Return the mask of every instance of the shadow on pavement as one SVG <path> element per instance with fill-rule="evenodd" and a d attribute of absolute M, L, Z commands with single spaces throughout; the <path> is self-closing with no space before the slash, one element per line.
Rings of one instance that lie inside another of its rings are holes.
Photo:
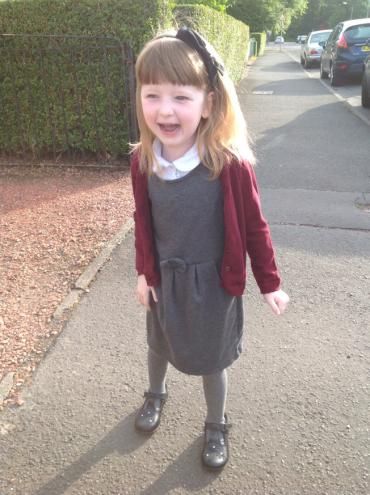
<path fill-rule="evenodd" d="M 142 495 L 154 495 L 170 493 L 177 488 L 181 487 L 186 489 L 186 492 L 198 491 L 214 481 L 219 473 L 207 471 L 201 466 L 200 455 L 203 440 L 200 436 L 183 452 L 178 457 L 163 473 L 155 482 L 139 493 Z"/>
<path fill-rule="evenodd" d="M 120 422 L 97 444 L 74 462 L 61 471 L 58 475 L 37 490 L 33 495 L 57 495 L 62 494 L 85 473 L 92 467 L 113 451 L 117 451 L 122 455 L 129 455 L 140 447 L 149 438 L 139 434 L 134 430 L 133 426 L 135 413 L 132 413 Z"/>
<path fill-rule="evenodd" d="M 370 144 L 369 137 L 369 127 L 354 117 L 342 103 L 337 101 L 310 108 L 306 108 L 299 116 L 292 114 L 293 119 L 281 126 L 275 125 L 259 134 L 256 144 L 258 154 L 259 164 L 256 169 L 260 187 L 275 188 L 302 189 L 306 190 L 348 192 L 370 192 L 369 163 Z M 244 108 L 249 105 L 244 102 Z M 255 103 L 251 101 L 249 106 Z"/>
<path fill-rule="evenodd" d="M 55 477 L 35 491 L 33 495 L 59 495 L 64 493 L 89 470 L 112 452 L 116 451 L 121 455 L 130 455 L 152 437 L 137 433 L 133 427 L 135 413 L 131 413 L 114 427 L 105 437 L 92 448 L 60 472 Z M 202 466 L 200 460 L 200 454 L 202 446 L 202 440 L 200 436 L 190 445 L 186 449 L 152 484 L 139 493 L 142 495 L 166 494 L 177 487 L 184 487 L 192 491 L 200 489 L 212 482 L 217 474 L 205 470 Z"/>
<path fill-rule="evenodd" d="M 278 63 L 271 66 L 260 68 L 260 71 L 265 72 L 291 72 L 293 71 L 291 70 L 296 68 L 296 62 L 292 60 L 292 61 Z"/>

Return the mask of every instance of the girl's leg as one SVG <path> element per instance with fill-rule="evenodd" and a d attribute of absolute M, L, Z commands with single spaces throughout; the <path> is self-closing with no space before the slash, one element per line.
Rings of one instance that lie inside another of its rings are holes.
<path fill-rule="evenodd" d="M 205 425 L 204 442 L 202 454 L 202 462 L 208 468 L 216 470 L 221 469 L 228 461 L 228 443 L 227 438 L 229 425 L 227 423 L 225 415 L 225 407 L 227 391 L 227 373 L 225 368 L 223 371 L 211 375 L 203 376 L 203 383 L 204 391 L 207 407 L 207 415 Z"/>
<path fill-rule="evenodd" d="M 148 356 L 149 390 L 144 393 L 145 400 L 143 405 L 139 410 L 135 418 L 135 426 L 137 430 L 147 433 L 151 433 L 156 430 L 160 423 L 162 410 L 167 398 L 165 378 L 168 366 L 168 361 L 162 358 L 149 349 Z"/>
<path fill-rule="evenodd" d="M 207 409 L 206 423 L 224 423 L 225 421 L 224 417 L 227 392 L 227 372 L 225 368 L 223 371 L 210 375 L 203 376 L 203 385 Z"/>
<path fill-rule="evenodd" d="M 149 347 L 148 354 L 148 363 L 149 385 L 149 391 L 156 394 L 162 394 L 166 392 L 166 384 L 165 380 L 168 367 L 168 361 L 165 359 L 159 356 L 153 351 Z"/>

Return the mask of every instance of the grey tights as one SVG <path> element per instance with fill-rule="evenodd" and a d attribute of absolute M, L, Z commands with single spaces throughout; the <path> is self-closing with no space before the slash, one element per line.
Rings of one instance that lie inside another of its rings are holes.
<path fill-rule="evenodd" d="M 217 423 L 223 423 L 224 419 L 227 391 L 227 386 L 228 382 L 226 368 L 220 372 L 203 376 L 203 386 L 205 398 L 207 406 L 207 411 L 206 422 Z"/>
<path fill-rule="evenodd" d="M 148 364 L 149 384 L 149 388 L 150 392 L 157 393 L 161 394 L 166 392 L 166 386 L 165 382 L 168 365 L 168 361 L 158 355 L 153 351 L 149 348 L 148 355 Z"/>
<path fill-rule="evenodd" d="M 226 368 L 220 372 L 203 376 L 203 386 L 207 410 L 206 422 L 220 423 L 224 422 L 224 418 L 227 390 L 227 375 Z M 154 393 L 164 393 L 166 390 L 166 375 L 168 367 L 168 361 L 165 359 L 159 356 L 150 349 L 148 350 L 148 361 L 149 383 L 150 391 Z"/>

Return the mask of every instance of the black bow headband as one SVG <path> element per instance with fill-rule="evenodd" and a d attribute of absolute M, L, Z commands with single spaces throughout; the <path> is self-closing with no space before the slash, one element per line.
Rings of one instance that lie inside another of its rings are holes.
<path fill-rule="evenodd" d="M 205 65 L 210 81 L 212 87 L 213 87 L 218 73 L 222 75 L 224 74 L 224 66 L 218 61 L 215 58 L 209 51 L 206 44 L 205 40 L 195 31 L 191 29 L 186 27 L 182 27 L 177 31 L 176 37 L 185 43 L 198 53 Z"/>

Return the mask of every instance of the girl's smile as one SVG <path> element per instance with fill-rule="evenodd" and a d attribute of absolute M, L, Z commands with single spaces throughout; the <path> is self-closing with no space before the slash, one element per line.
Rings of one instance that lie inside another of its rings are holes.
<path fill-rule="evenodd" d="M 202 118 L 207 118 L 210 112 L 212 95 L 207 93 L 202 89 L 189 85 L 176 85 L 169 83 L 164 83 L 160 84 L 144 84 L 141 89 L 141 100 L 144 118 L 148 126 L 152 132 L 162 143 L 162 154 L 165 159 L 172 161 L 179 158 L 192 147 L 195 141 L 197 128 Z"/>
<path fill-rule="evenodd" d="M 167 135 L 172 135 L 181 127 L 177 124 L 163 124 L 159 123 L 158 125 L 162 132 L 163 133 Z"/>

